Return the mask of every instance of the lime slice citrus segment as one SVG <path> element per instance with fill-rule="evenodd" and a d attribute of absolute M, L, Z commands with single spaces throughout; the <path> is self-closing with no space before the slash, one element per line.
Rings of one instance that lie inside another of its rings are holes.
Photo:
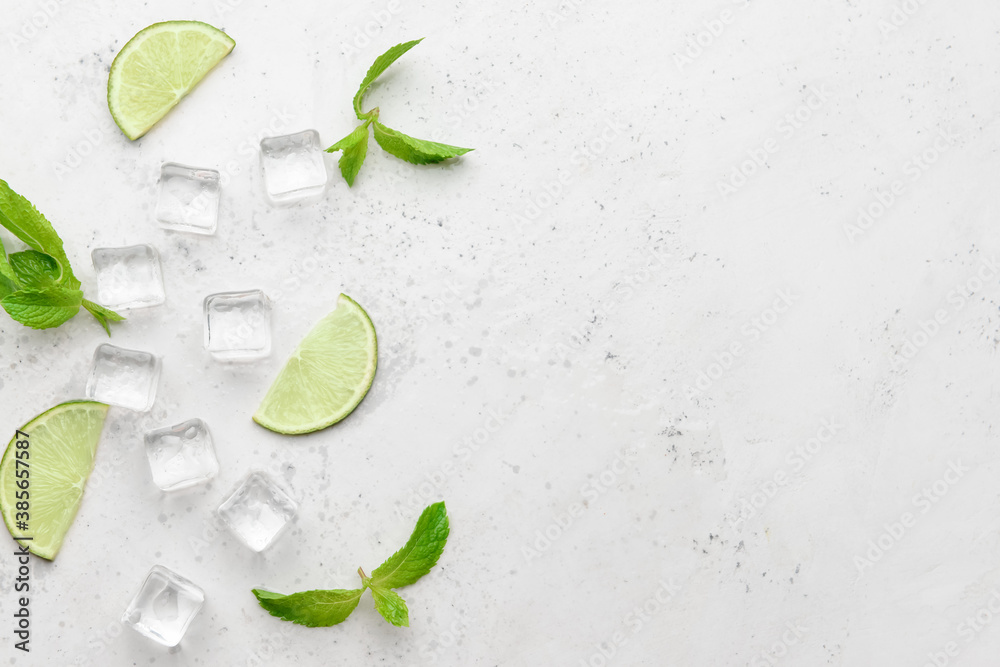
<path fill-rule="evenodd" d="M 366 312 L 350 297 L 340 294 L 336 309 L 321 320 L 303 339 L 273 383 L 253 418 L 261 426 L 282 434 L 301 434 L 320 430 L 340 421 L 353 411 L 366 395 L 372 383 L 377 368 L 377 342 L 375 329 Z"/>
<path fill-rule="evenodd" d="M 136 34 L 120 51 L 111 65 L 108 82 L 108 106 L 113 119 L 127 137 L 133 141 L 142 136 L 201 81 L 235 46 L 235 41 L 223 32 L 210 25 L 195 21 L 170 21 L 151 25 Z"/>
<path fill-rule="evenodd" d="M 109 405 L 88 401 L 74 401 L 58 405 L 36 417 L 19 430 L 9 444 L 0 464 L 0 509 L 8 529 L 14 538 L 33 537 L 20 542 L 36 555 L 51 560 L 56 556 L 75 517 L 90 473 Z"/>

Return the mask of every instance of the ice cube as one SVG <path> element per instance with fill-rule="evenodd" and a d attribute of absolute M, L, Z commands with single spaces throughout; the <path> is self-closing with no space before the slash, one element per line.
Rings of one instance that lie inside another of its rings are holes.
<path fill-rule="evenodd" d="M 241 483 L 236 490 L 218 509 L 219 515 L 237 537 L 254 551 L 259 552 L 270 546 L 286 528 L 297 512 L 297 503 L 293 500 L 265 473 L 256 471 L 249 474 Z"/>
<path fill-rule="evenodd" d="M 92 260 L 97 276 L 97 299 L 100 304 L 113 310 L 139 308 L 163 304 L 165 296 L 158 252 L 153 247 L 144 244 L 134 246 L 110 248 L 97 248 L 92 251 Z"/>
<path fill-rule="evenodd" d="M 261 166 L 265 191 L 269 201 L 275 205 L 290 205 L 296 203 L 318 201 L 324 192 L 328 181 L 328 174 L 318 132 L 314 130 L 306 130 L 295 134 L 263 138 L 260 143 Z"/>
<path fill-rule="evenodd" d="M 154 403 L 160 372 L 160 362 L 158 357 L 147 352 L 124 349 L 106 343 L 99 345 L 95 351 L 86 386 L 86 396 L 93 400 L 142 412 L 148 411 Z"/>
<path fill-rule="evenodd" d="M 148 574 L 139 591 L 129 604 L 122 617 L 122 622 L 143 635 L 168 647 L 175 646 L 181 641 L 191 622 L 202 606 L 205 598 L 202 590 L 189 580 L 162 566 L 156 564 Z"/>
<path fill-rule="evenodd" d="M 205 325 L 204 346 L 215 358 L 225 361 L 248 361 L 269 356 L 271 347 L 271 322 L 270 301 L 260 289 L 251 291 L 222 293 L 210 295 L 204 300 Z"/>
<path fill-rule="evenodd" d="M 145 434 L 145 446 L 154 483 L 162 490 L 169 491 L 182 489 L 206 482 L 218 473 L 219 465 L 216 457 L 210 432 L 206 424 L 201 419 L 193 419 L 175 426 L 156 429 Z"/>
<path fill-rule="evenodd" d="M 209 235 L 216 233 L 221 190 L 220 175 L 216 170 L 191 167 L 176 163 L 164 163 L 161 168 L 159 192 L 156 210 L 156 217 L 161 227 L 173 230 Z"/>

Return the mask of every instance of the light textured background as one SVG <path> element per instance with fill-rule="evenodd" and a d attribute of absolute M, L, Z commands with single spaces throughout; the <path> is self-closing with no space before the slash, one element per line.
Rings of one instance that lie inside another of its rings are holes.
<path fill-rule="evenodd" d="M 156 405 L 148 415 L 113 411 L 79 515 L 55 564 L 34 561 L 32 655 L 11 649 L 13 556 L 0 556 L 0 661 L 18 665 L 774 665 L 994 664 L 1000 644 L 998 542 L 996 391 L 1000 280 L 988 264 L 1000 256 L 997 198 L 1000 6 L 990 2 L 859 0 L 852 2 L 556 2 L 255 2 L 6 0 L 3 6 L 0 174 L 52 219 L 92 297 L 92 248 L 149 242 L 161 251 L 168 301 L 115 328 L 113 343 L 161 354 L 164 369 Z M 263 199 L 254 150 L 261 135 L 315 128 L 329 145 L 353 128 L 350 98 L 369 64 L 385 47 L 420 35 L 428 38 L 399 62 L 368 97 L 392 128 L 478 149 L 454 165 L 417 168 L 382 153 L 374 144 L 353 190 L 335 176 L 321 204 L 271 210 Z M 381 364 L 372 392 L 351 419 L 318 435 L 289 440 L 259 429 L 248 418 L 286 355 L 343 290 L 365 306 L 379 329 Z M 138 28 L 175 17 L 200 19 L 222 27 L 238 41 L 234 53 L 146 138 L 131 144 L 110 124 L 105 105 L 106 72 L 115 53 Z M 373 567 L 406 539 L 418 508 L 443 497 L 454 527 L 445 555 L 432 574 L 406 591 L 413 628 L 388 627 L 365 600 L 346 624 L 329 630 L 294 627 L 264 614 L 248 591 L 258 585 L 281 591 L 354 586 L 357 566 Z M 105 339 L 95 323 L 83 314 L 57 331 L 33 332 L 0 320 L 0 418 L 7 433 L 55 402 L 82 396 L 92 350 Z M 201 302 L 209 292 L 261 287 L 275 299 L 273 357 L 238 368 L 212 362 L 202 348 Z M 298 523 L 270 552 L 256 557 L 218 526 L 212 512 L 235 482 L 254 466 L 282 477 L 302 505 Z M 177 651 L 167 651 L 119 624 L 121 613 L 154 562 L 175 569 L 204 587 L 208 601 Z M 198 416 L 210 423 L 223 469 L 211 486 L 166 496 L 152 485 L 141 445 L 143 431 Z M 206 238 L 162 232 L 152 220 L 159 164 L 167 160 L 227 171 L 218 236 Z M 865 229 L 850 231 L 860 208 L 877 208 L 897 183 L 892 203 Z M 939 310 L 946 322 L 919 334 Z"/>

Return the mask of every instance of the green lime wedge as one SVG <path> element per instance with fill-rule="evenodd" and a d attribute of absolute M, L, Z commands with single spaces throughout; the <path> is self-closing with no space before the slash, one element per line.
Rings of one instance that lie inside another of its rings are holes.
<path fill-rule="evenodd" d="M 261 426 L 282 434 L 301 434 L 320 430 L 342 420 L 358 406 L 371 386 L 377 368 L 377 342 L 375 329 L 366 312 L 350 297 L 340 294 L 336 309 L 319 321 L 300 343 L 270 388 L 253 418 Z"/>
<path fill-rule="evenodd" d="M 108 106 L 113 119 L 127 137 L 133 141 L 144 135 L 202 80 L 235 46 L 235 41 L 223 32 L 210 25 L 195 21 L 170 21 L 151 25 L 136 34 L 120 51 L 111 65 L 108 82 Z"/>
<path fill-rule="evenodd" d="M 0 506 L 5 524 L 15 539 L 32 537 L 20 542 L 36 555 L 51 560 L 56 556 L 75 517 L 93 464 L 108 408 L 106 404 L 87 401 L 75 401 L 61 404 L 41 414 L 22 427 L 10 442 L 0 464 Z"/>

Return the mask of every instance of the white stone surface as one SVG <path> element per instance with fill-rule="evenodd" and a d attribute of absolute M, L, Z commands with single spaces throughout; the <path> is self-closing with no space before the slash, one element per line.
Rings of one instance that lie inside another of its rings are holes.
<path fill-rule="evenodd" d="M 36 204 L 57 227 L 89 295 L 95 287 L 88 256 L 92 248 L 150 243 L 160 251 L 169 300 L 114 327 L 113 344 L 162 355 L 163 374 L 155 406 L 145 415 L 113 409 L 78 517 L 55 564 L 33 561 L 33 653 L 15 652 L 4 633 L 1 662 L 16 665 L 456 665 L 600 665 L 602 644 L 610 665 L 922 665 L 949 648 L 948 665 L 994 665 L 1000 645 L 1000 622 L 968 625 L 1000 590 L 996 430 L 1000 283 L 991 263 L 1000 256 L 996 175 L 1000 166 L 999 5 L 989 2 L 911 2 L 911 15 L 886 2 L 555 3 L 214 2 L 85 0 L 5 6 L 2 177 Z M 367 97 L 388 125 L 413 135 L 477 148 L 456 164 L 417 168 L 385 154 L 373 143 L 354 188 L 346 188 L 330 155 L 331 186 L 317 205 L 279 209 L 265 204 L 256 151 L 260 137 L 316 127 L 327 146 L 355 127 L 350 99 L 371 62 L 386 46 L 421 36 L 428 38 L 400 61 Z M 286 356 L 343 291 L 365 306 L 379 330 L 380 366 L 371 393 L 351 418 L 317 435 L 287 439 L 258 428 L 249 417 Z M 145 138 L 131 144 L 110 123 L 105 104 L 107 68 L 124 41 L 148 23 L 183 16 L 224 27 L 238 42 L 233 54 Z M 405 591 L 413 627 L 402 631 L 380 620 L 367 598 L 340 628 L 310 629 L 281 622 L 261 611 L 249 591 L 356 587 L 356 567 L 375 567 L 406 540 L 419 507 L 446 499 L 453 533 L 437 569 Z M 83 313 L 58 330 L 37 332 L 0 320 L 0 417 L 6 434 L 58 401 L 82 396 L 92 350 L 107 336 Z M 274 299 L 274 354 L 255 365 L 215 363 L 202 347 L 201 300 L 210 293 L 246 288 L 249 279 Z M 211 423 L 223 469 L 211 484 L 174 497 L 150 484 L 140 440 L 145 430 L 195 414 Z M 264 555 L 251 555 L 212 515 L 228 489 L 255 466 L 280 478 L 301 502 L 297 524 Z M 206 605 L 173 653 L 123 629 L 118 620 L 144 574 L 156 563 L 184 573 L 205 589 Z M 204 238 L 164 233 L 154 221 L 157 175 L 165 160 L 219 167 L 224 182 L 218 233 Z M 14 558 L 0 555 L 0 618 L 11 619 Z M 845 229 L 880 198 L 893 204 L 851 239 Z M 755 155 L 763 163 L 728 195 L 718 188 Z"/>

